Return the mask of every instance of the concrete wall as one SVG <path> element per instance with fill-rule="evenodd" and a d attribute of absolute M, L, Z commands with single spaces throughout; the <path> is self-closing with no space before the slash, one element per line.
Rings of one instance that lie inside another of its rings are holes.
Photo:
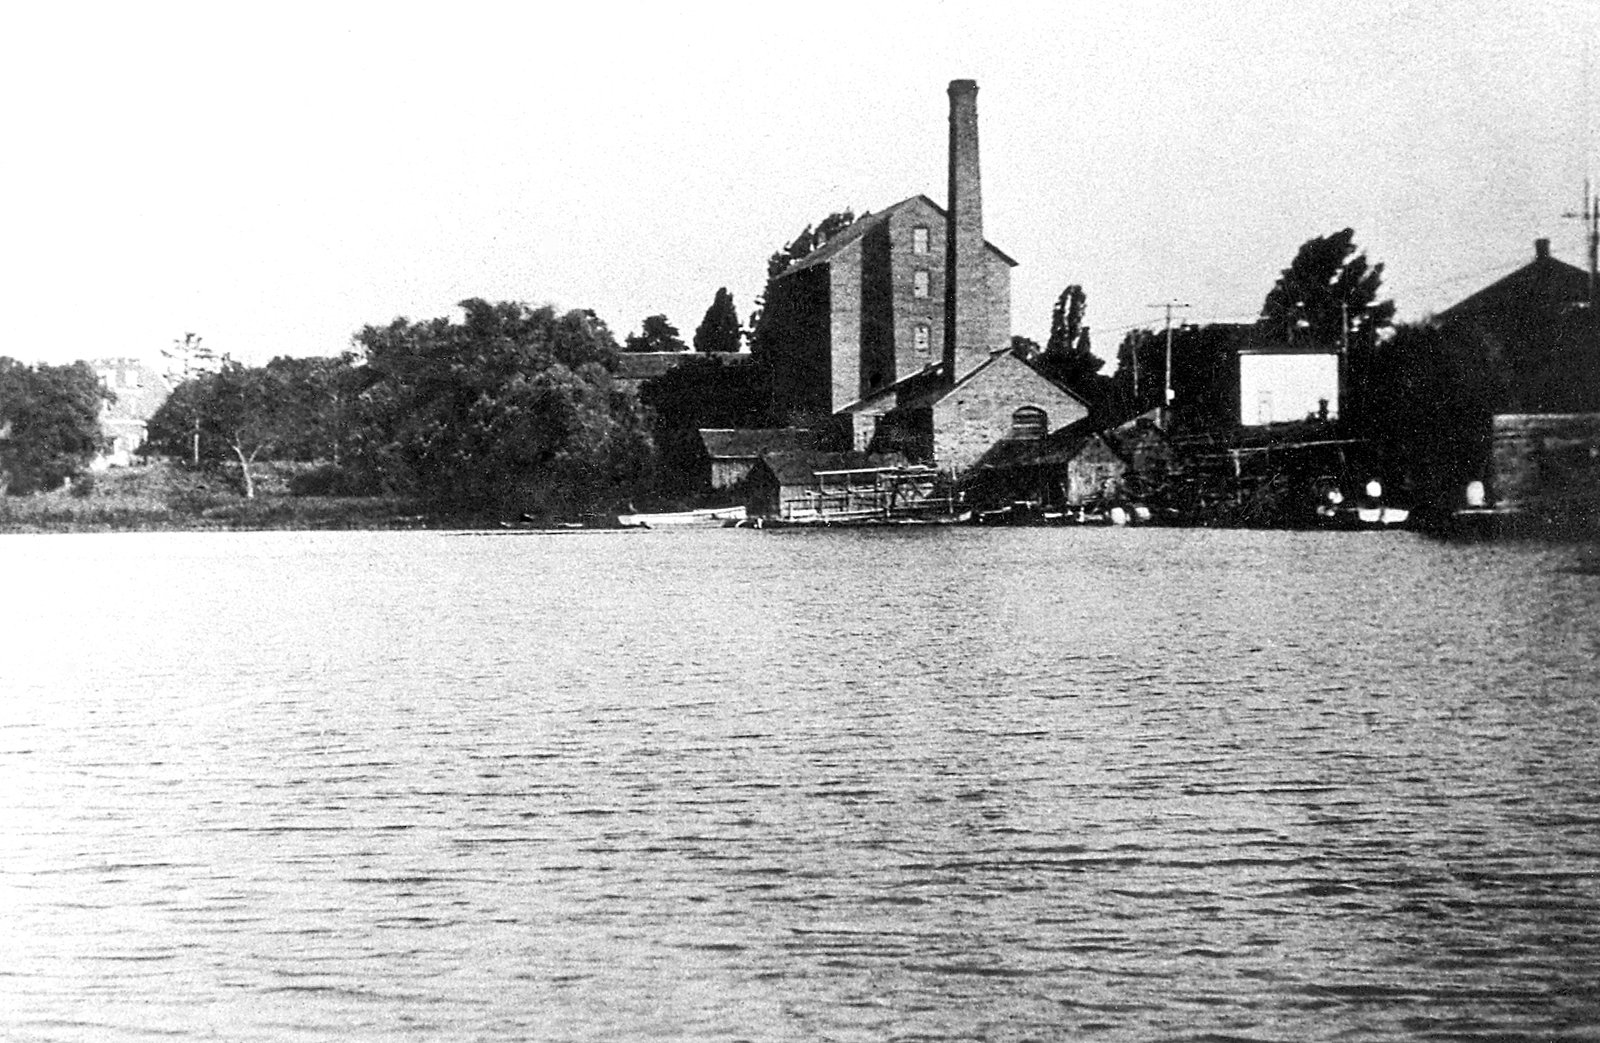
<path fill-rule="evenodd" d="M 1010 436 L 1013 412 L 1027 405 L 1046 411 L 1049 431 L 1055 431 L 1087 416 L 1085 404 L 1045 379 L 1016 357 L 1006 353 L 965 384 L 958 386 L 933 406 L 933 443 L 935 463 L 941 467 L 965 470 L 997 442 Z"/>

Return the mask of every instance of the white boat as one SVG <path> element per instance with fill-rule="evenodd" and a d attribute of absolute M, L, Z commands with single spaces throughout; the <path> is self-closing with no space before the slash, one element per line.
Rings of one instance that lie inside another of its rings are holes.
<path fill-rule="evenodd" d="M 618 515 L 618 524 L 624 527 L 647 528 L 693 526 L 722 526 L 727 523 L 736 523 L 747 518 L 747 510 L 744 506 L 708 508 L 677 512 L 635 513 Z"/>

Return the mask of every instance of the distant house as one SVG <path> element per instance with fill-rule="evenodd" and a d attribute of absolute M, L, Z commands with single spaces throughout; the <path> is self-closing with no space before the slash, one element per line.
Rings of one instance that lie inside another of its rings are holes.
<path fill-rule="evenodd" d="M 116 398 L 102 405 L 100 421 L 105 447 L 91 466 L 96 470 L 132 464 L 146 440 L 148 422 L 170 395 L 172 388 L 163 374 L 138 358 L 107 358 L 88 361 L 104 385 Z"/>
<path fill-rule="evenodd" d="M 1512 343 L 1533 333 L 1550 316 L 1568 310 L 1586 307 L 1589 299 L 1589 275 L 1582 269 L 1551 256 L 1549 238 L 1535 239 L 1533 260 L 1433 316 L 1433 322 L 1440 325 L 1468 323 L 1503 342 Z"/>
<path fill-rule="evenodd" d="M 763 456 L 776 453 L 794 453 L 812 448 L 812 432 L 802 428 L 777 428 L 773 429 L 699 429 L 699 434 L 709 466 L 709 485 L 714 490 L 727 490 L 742 482 Z"/>
<path fill-rule="evenodd" d="M 1591 309 L 1589 272 L 1551 257 L 1549 239 L 1536 239 L 1533 260 L 1432 317 L 1435 325 L 1472 331 L 1484 339 L 1506 382 L 1504 407 L 1512 414 L 1569 413 L 1600 408 L 1600 323 Z"/>

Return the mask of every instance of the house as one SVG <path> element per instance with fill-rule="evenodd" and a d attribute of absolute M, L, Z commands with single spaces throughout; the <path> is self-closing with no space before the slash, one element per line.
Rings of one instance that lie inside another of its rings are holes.
<path fill-rule="evenodd" d="M 997 442 L 1012 437 L 1038 438 L 1084 417 L 1086 405 L 1011 351 L 1010 270 L 1017 262 L 984 238 L 975 81 L 957 79 L 949 84 L 949 192 L 944 209 L 924 195 L 912 196 L 851 225 L 776 277 L 768 296 L 760 346 L 772 367 L 775 408 L 792 423 L 816 427 L 822 443 L 838 450 L 901 452 L 920 464 L 958 471 L 970 466 Z"/>
<path fill-rule="evenodd" d="M 164 375 L 140 359 L 120 357 L 92 360 L 88 363 L 97 373 L 102 383 L 115 397 L 102 405 L 100 423 L 105 446 L 91 466 L 96 470 L 130 465 L 146 440 L 148 422 L 170 395 L 171 387 Z"/>
<path fill-rule="evenodd" d="M 1591 303 L 1591 274 L 1551 256 L 1549 239 L 1535 239 L 1533 260 L 1435 315 L 1432 320 L 1438 326 L 1468 331 L 1480 337 L 1495 359 L 1506 384 L 1503 408 L 1510 414 L 1573 413 L 1600 409 L 1600 322 Z"/>
<path fill-rule="evenodd" d="M 802 451 L 812 448 L 812 433 L 805 428 L 779 428 L 775 429 L 699 429 L 698 433 L 708 462 L 711 489 L 724 490 L 732 488 L 745 479 L 757 462 L 765 455 Z"/>

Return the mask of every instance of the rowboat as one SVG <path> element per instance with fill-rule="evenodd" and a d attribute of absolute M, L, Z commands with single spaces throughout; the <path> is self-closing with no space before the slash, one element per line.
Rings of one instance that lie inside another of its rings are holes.
<path fill-rule="evenodd" d="M 695 526 L 722 527 L 725 523 L 742 521 L 748 516 L 745 506 L 731 507 L 709 508 L 672 512 L 619 514 L 617 519 L 620 526 L 634 528 L 653 528 Z"/>

